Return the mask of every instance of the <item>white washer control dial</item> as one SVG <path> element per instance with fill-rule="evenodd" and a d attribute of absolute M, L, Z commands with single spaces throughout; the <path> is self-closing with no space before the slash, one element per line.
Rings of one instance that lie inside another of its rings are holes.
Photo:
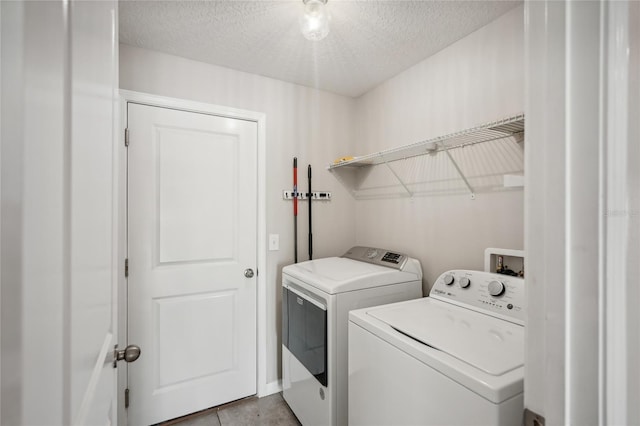
<path fill-rule="evenodd" d="M 488 285 L 488 290 L 490 295 L 495 297 L 499 296 L 503 294 L 505 290 L 505 287 L 503 283 L 499 281 L 495 280 L 491 281 Z"/>
<path fill-rule="evenodd" d="M 468 288 L 470 284 L 471 283 L 469 278 L 467 277 L 461 277 L 459 283 L 461 288 Z"/>
<path fill-rule="evenodd" d="M 458 269 L 442 272 L 435 281 L 428 296 L 439 301 L 447 302 L 484 314 L 522 326 L 526 315 L 524 291 L 524 278 L 488 272 Z"/>

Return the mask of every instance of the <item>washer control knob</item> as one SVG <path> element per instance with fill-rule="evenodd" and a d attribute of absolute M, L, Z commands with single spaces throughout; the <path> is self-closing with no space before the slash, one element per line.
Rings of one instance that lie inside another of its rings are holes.
<path fill-rule="evenodd" d="M 468 288 L 470 284 L 470 279 L 467 277 L 462 277 L 461 279 L 460 277 L 459 283 L 461 288 Z"/>
<path fill-rule="evenodd" d="M 454 282 L 454 276 L 449 274 L 444 277 L 444 283 L 447 285 L 452 285 Z"/>
<path fill-rule="evenodd" d="M 505 287 L 503 283 L 499 281 L 495 280 L 490 282 L 488 286 L 488 290 L 490 295 L 495 297 L 499 296 L 503 294 L 505 290 Z"/>

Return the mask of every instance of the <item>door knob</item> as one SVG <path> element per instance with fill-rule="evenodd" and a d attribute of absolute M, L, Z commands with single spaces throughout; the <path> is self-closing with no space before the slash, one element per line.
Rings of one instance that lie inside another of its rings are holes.
<path fill-rule="evenodd" d="M 246 269 L 245 268 L 244 275 L 247 278 L 252 278 L 254 275 L 254 271 L 250 268 Z"/>
<path fill-rule="evenodd" d="M 116 368 L 117 366 L 117 361 L 125 360 L 128 363 L 136 361 L 139 357 L 141 353 L 140 347 L 136 345 L 128 345 L 125 349 L 119 350 L 116 344 L 114 348 L 113 363 L 113 367 Z"/>

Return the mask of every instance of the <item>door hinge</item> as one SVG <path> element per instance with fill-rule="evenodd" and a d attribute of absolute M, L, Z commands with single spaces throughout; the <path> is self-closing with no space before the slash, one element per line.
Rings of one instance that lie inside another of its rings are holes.
<path fill-rule="evenodd" d="M 126 259 L 125 260 L 124 273 L 125 277 L 128 277 L 129 275 L 129 262 L 128 258 Z"/>
<path fill-rule="evenodd" d="M 125 408 L 129 408 L 130 398 L 129 396 L 130 392 L 129 388 L 126 388 L 124 394 L 124 398 Z"/>
<path fill-rule="evenodd" d="M 129 132 L 128 128 L 125 129 L 124 138 L 124 143 L 127 148 L 129 145 Z"/>

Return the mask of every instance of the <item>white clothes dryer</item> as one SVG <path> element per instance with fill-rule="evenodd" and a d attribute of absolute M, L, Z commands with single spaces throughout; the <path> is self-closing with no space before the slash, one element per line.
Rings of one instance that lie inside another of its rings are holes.
<path fill-rule="evenodd" d="M 348 312 L 353 309 L 378 305 L 422 297 L 422 271 L 419 262 L 402 254 L 382 249 L 363 247 L 354 247 L 341 257 L 332 257 L 292 264 L 283 268 L 282 283 L 283 287 L 282 306 L 282 351 L 283 397 L 303 425 L 346 425 L 348 420 L 347 363 L 347 340 Z"/>
<path fill-rule="evenodd" d="M 433 286 L 429 297 L 377 307 L 352 311 L 349 316 L 349 381 L 349 425 L 391 424 L 396 425 L 517 425 L 522 423 L 523 408 L 524 348 L 524 279 L 479 271 L 453 270 L 442 274 Z"/>

